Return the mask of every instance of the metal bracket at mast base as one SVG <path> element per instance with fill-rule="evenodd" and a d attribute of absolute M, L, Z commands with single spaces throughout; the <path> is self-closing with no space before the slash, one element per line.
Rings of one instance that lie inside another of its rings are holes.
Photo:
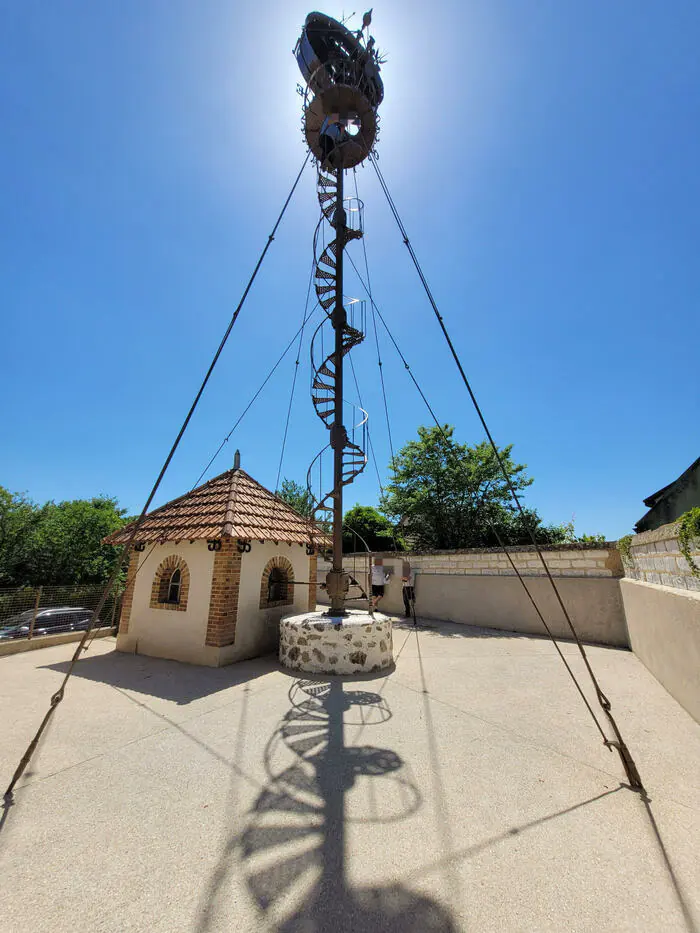
<path fill-rule="evenodd" d="M 343 571 L 335 570 L 330 570 L 326 577 L 326 583 L 327 593 L 330 599 L 331 607 L 327 614 L 332 615 L 345 615 L 346 611 L 344 607 L 345 600 L 349 589 L 349 574 Z"/>
<path fill-rule="evenodd" d="M 613 748 L 617 750 L 628 778 L 630 787 L 641 794 L 645 798 L 647 798 L 646 791 L 642 782 L 634 761 L 625 743 L 621 741 L 606 739 L 604 744 L 612 751 Z"/>

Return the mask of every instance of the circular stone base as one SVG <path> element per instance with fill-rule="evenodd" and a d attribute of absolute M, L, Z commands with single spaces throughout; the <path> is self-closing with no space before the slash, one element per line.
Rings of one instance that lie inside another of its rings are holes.
<path fill-rule="evenodd" d="M 351 610 L 345 616 L 331 616 L 322 611 L 309 612 L 284 618 L 280 621 L 280 637 L 279 660 L 286 668 L 309 673 L 339 675 L 376 672 L 389 668 L 393 664 L 392 623 L 387 618 L 375 619 L 365 611 Z"/>

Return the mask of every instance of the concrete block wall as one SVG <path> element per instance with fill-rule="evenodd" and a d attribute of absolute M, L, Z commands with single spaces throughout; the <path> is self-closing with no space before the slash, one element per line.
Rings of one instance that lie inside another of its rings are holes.
<path fill-rule="evenodd" d="M 678 589 L 700 592 L 700 576 L 694 574 L 685 556 L 681 553 L 678 538 L 678 523 L 673 522 L 662 526 L 652 531 L 644 532 L 632 537 L 628 555 L 624 554 L 622 558 L 626 578 L 643 582 L 662 585 Z M 700 568 L 700 541 L 695 540 L 691 546 L 691 555 Z"/>
<path fill-rule="evenodd" d="M 505 630 L 544 635 L 544 629 L 506 556 L 498 548 L 485 548 L 398 554 L 392 552 L 372 555 L 382 557 L 384 565 L 391 574 L 380 609 L 392 613 L 403 613 L 401 563 L 406 559 L 418 573 L 416 584 L 416 609 L 421 616 Z M 543 555 L 552 575 L 556 578 L 564 601 L 581 638 L 592 642 L 626 647 L 628 643 L 619 585 L 623 571 L 619 553 L 613 543 L 583 546 L 572 545 L 543 548 Z M 534 547 L 514 547 L 508 551 L 555 634 L 562 638 L 570 638 L 571 634 Z M 366 555 L 345 555 L 344 568 L 359 575 L 366 573 Z M 330 564 L 319 559 L 319 581 L 323 581 Z M 327 602 L 324 591 L 318 590 L 319 603 Z"/>
<path fill-rule="evenodd" d="M 500 548 L 473 548 L 468 549 L 414 552 L 398 555 L 393 552 L 376 553 L 372 557 L 381 557 L 389 562 L 399 559 L 405 559 L 421 573 L 473 575 L 478 576 L 515 576 L 515 572 L 508 559 Z M 623 573 L 622 563 L 615 543 L 591 545 L 548 546 L 541 549 L 548 568 L 553 576 L 576 577 L 621 577 Z M 509 552 L 518 571 L 524 576 L 545 576 L 545 571 L 533 546 L 509 547 Z M 344 569 L 352 571 L 354 565 L 358 573 L 362 573 L 366 565 L 366 554 L 344 556 Z M 320 558 L 318 564 L 318 572 L 320 581 L 330 568 L 330 564 Z"/>

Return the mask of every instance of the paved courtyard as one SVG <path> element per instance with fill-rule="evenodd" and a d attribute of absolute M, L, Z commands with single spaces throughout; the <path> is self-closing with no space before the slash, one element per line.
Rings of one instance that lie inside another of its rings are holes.
<path fill-rule="evenodd" d="M 649 805 L 627 787 L 617 754 L 606 750 L 551 643 L 542 639 L 434 622 L 395 628 L 396 669 L 386 677 L 313 681 L 290 676 L 271 657 L 213 670 L 114 652 L 114 639 L 96 640 L 79 665 L 45 738 L 4 814 L 0 836 L 0 929 L 3 933 L 75 931 L 172 933 L 176 931 L 279 931 L 283 933 L 433 933 L 509 931 L 695 931 L 700 917 L 700 728 L 628 651 L 597 647 L 587 649 L 649 792 Z M 63 645 L 0 659 L 3 728 L 0 733 L 0 778 L 5 788 L 64 671 L 73 646 Z M 578 674 L 582 668 L 573 645 L 563 649 Z"/>

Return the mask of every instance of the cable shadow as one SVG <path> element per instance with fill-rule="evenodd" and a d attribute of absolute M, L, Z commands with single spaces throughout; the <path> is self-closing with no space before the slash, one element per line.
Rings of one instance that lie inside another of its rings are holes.
<path fill-rule="evenodd" d="M 617 787 L 606 791 L 563 809 L 512 828 L 498 835 L 489 838 L 481 842 L 455 852 L 446 858 L 422 866 L 407 875 L 406 879 L 422 877 L 426 874 L 443 868 L 450 864 L 467 859 L 484 851 L 501 842 L 507 841 L 513 837 L 576 811 L 599 801 L 624 789 L 629 789 L 627 784 L 621 784 Z"/>
<path fill-rule="evenodd" d="M 423 717 L 426 729 L 426 738 L 431 764 L 430 772 L 435 804 L 435 817 L 436 829 L 444 851 L 454 851 L 451 825 L 449 818 L 441 766 L 427 684 L 418 634 L 419 630 L 415 629 L 415 637 L 423 705 Z M 451 890 L 453 902 L 458 904 L 461 894 L 459 882 L 453 863 L 449 862 L 445 865 L 446 881 Z"/>
<path fill-rule="evenodd" d="M 688 933 L 698 933 L 698 927 L 687 899 L 671 862 L 657 823 L 652 811 L 649 798 L 641 797 L 642 802 L 651 827 L 654 838 L 663 860 L 681 910 Z"/>
<path fill-rule="evenodd" d="M 672 885 L 688 933 L 700 933 L 691 908 L 675 872 L 651 808 L 650 799 L 625 783 L 621 783 L 618 787 L 556 812 L 511 829 L 496 836 L 457 852 L 447 858 L 423 867 L 407 876 L 408 879 L 421 877 L 431 871 L 449 869 L 457 862 L 471 857 L 499 843 L 584 807 L 597 802 L 622 790 L 628 790 L 641 800 L 651 827 L 653 835 Z M 414 628 L 421 687 L 424 700 L 424 708 L 430 753 L 433 762 L 434 790 L 439 806 L 442 799 L 442 784 L 430 708 L 428 699 L 429 693 L 425 676 L 419 636 L 420 628 Z M 446 828 L 437 826 L 446 844 L 450 841 L 448 824 Z M 451 845 L 446 845 L 447 852 L 452 850 Z"/>
<path fill-rule="evenodd" d="M 347 833 L 350 823 L 388 823 L 404 819 L 420 807 L 423 799 L 415 785 L 403 774 L 404 762 L 394 750 L 366 745 L 345 745 L 345 726 L 369 726 L 387 721 L 392 715 L 384 697 L 365 689 L 345 690 L 342 677 L 324 680 L 295 680 L 288 693 L 290 707 L 268 740 L 263 758 L 268 780 L 249 811 L 242 831 L 230 836 L 200 905 L 196 933 L 210 931 L 217 912 L 223 909 L 224 885 L 236 868 L 241 869 L 249 891 L 267 927 L 281 933 L 352 933 L 456 933 L 457 928 L 449 910 L 441 904 L 399 883 L 361 887 L 350 884 L 347 861 Z M 368 789 L 359 798 L 357 784 L 366 778 Z M 348 805 L 348 793 L 354 788 L 352 807 Z M 287 759 L 289 763 L 281 767 L 274 762 Z M 381 787 L 376 793 L 371 791 L 380 781 Z"/>
<path fill-rule="evenodd" d="M 473 857 L 498 844 L 537 827 L 586 807 L 623 790 L 629 790 L 639 796 L 629 785 L 622 783 L 619 786 L 573 805 L 516 827 L 456 852 L 446 858 L 421 866 L 405 876 L 405 880 L 424 878 L 433 871 L 441 870 L 451 864 Z M 651 809 L 649 800 L 640 796 L 657 844 L 675 893 L 688 933 L 698 933 L 698 928 L 690 906 L 676 875 L 659 829 Z"/>
<path fill-rule="evenodd" d="M 183 725 L 158 712 L 135 698 L 119 687 L 113 686 L 115 690 L 131 702 L 156 717 L 168 726 L 173 728 L 223 765 L 228 767 L 240 777 L 257 788 L 261 785 L 235 763 L 241 757 L 236 751 L 230 760 L 209 745 L 186 730 Z M 243 689 L 243 697 L 242 706 L 245 711 L 248 703 L 250 687 L 247 683 Z"/>
<path fill-rule="evenodd" d="M 33 751 L 25 768 L 15 785 L 13 790 L 5 793 L 3 798 L 5 811 L 0 819 L 0 833 L 3 828 L 9 812 L 9 808 L 16 802 L 15 797 L 23 788 L 31 784 L 39 771 L 39 764 L 49 736 L 54 728 L 55 716 L 51 715 L 48 719 L 37 744 Z M 23 760 L 18 758 L 17 765 Z"/>

